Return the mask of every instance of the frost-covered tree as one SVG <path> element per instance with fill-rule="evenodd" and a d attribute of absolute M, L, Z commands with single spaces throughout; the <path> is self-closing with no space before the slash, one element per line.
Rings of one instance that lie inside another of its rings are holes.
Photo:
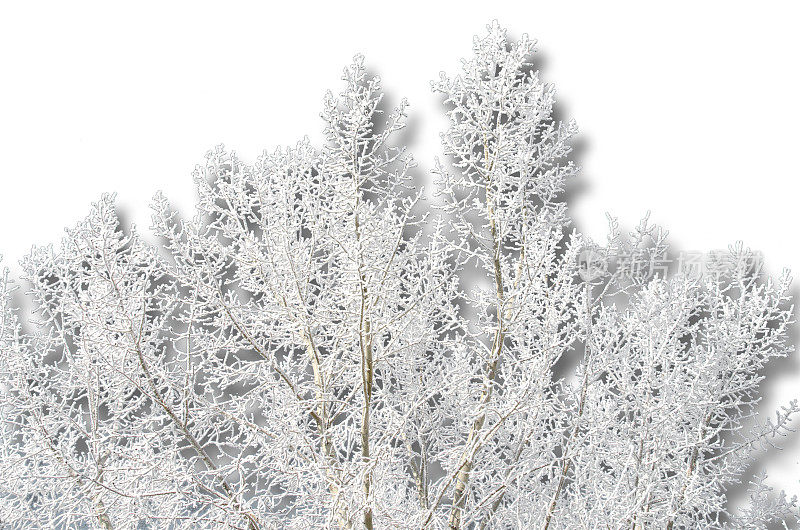
<path fill-rule="evenodd" d="M 406 124 L 406 103 L 386 110 L 378 78 L 369 78 L 360 56 L 345 70 L 343 91 L 324 98 L 324 145 L 302 140 L 295 147 L 266 152 L 252 165 L 219 147 L 195 172 L 198 200 L 195 216 L 183 219 L 160 194 L 153 200 L 154 245 L 118 220 L 112 196 L 104 196 L 58 246 L 35 249 L 23 262 L 23 275 L 16 285 L 6 272 L 0 285 L 0 467 L 0 517 L 5 528 L 123 528 L 759 528 L 796 522 L 797 502 L 770 490 L 763 475 L 749 476 L 752 455 L 790 431 L 795 402 L 764 422 L 756 411 L 765 363 L 789 353 L 788 330 L 793 318 L 788 274 L 767 278 L 756 255 L 737 245 L 714 258 L 705 274 L 662 270 L 658 261 L 667 251 L 665 233 L 645 220 L 628 236 L 612 218 L 608 241 L 596 244 L 572 228 L 564 200 L 566 183 L 578 172 L 569 155 L 576 125 L 555 119 L 553 86 L 543 83 L 530 62 L 535 43 L 526 36 L 512 43 L 498 24 L 491 24 L 457 74 L 436 80 L 450 124 L 442 136 L 444 158 L 435 167 L 434 193 L 426 197 L 397 134 Z M 733 507 L 727 491 L 746 480 L 752 483 L 749 504 Z M 29 312 L 15 308 L 17 286 L 26 294 Z M 570 359 L 578 359 L 574 375 L 564 371 Z"/>

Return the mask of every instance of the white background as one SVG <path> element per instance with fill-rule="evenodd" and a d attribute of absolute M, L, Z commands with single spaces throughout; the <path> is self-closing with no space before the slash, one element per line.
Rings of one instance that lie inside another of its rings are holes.
<path fill-rule="evenodd" d="M 471 53 L 471 38 L 495 17 L 515 35 L 527 32 L 540 41 L 538 61 L 545 80 L 556 84 L 561 112 L 577 119 L 580 127 L 580 162 L 584 169 L 571 211 L 578 227 L 597 239 L 605 235 L 607 210 L 631 226 L 649 209 L 655 221 L 668 227 L 679 251 L 720 249 L 738 240 L 763 252 L 773 273 L 785 265 L 800 272 L 797 145 L 800 139 L 799 10 L 788 3 L 671 2 L 662 7 L 647 3 L 473 2 L 434 3 L 400 1 L 308 4 L 282 1 L 280 5 L 131 3 L 128 8 L 70 2 L 60 4 L 0 3 L 0 249 L 12 265 L 33 245 L 58 241 L 64 227 L 77 222 L 101 192 L 116 191 L 121 209 L 144 230 L 149 227 L 148 199 L 160 188 L 188 213 L 194 200 L 190 172 L 207 150 L 222 142 L 250 161 L 265 148 L 294 143 L 304 135 L 319 141 L 321 99 L 326 89 L 339 89 L 341 71 L 356 51 L 364 53 L 371 71 L 381 75 L 390 101 L 408 97 L 414 154 L 425 172 L 438 152 L 438 134 L 443 125 L 438 98 L 430 93 L 429 82 L 441 70 L 456 71 L 459 58 Z M 790 360 L 773 366 L 766 389 L 765 411 L 800 396 L 800 361 Z M 800 494 L 800 436 L 796 436 L 786 451 L 762 460 L 776 484 Z"/>

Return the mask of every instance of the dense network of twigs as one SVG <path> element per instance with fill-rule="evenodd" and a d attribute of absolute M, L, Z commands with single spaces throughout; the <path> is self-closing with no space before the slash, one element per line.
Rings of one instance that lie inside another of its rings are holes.
<path fill-rule="evenodd" d="M 613 220 L 608 241 L 598 245 L 571 228 L 564 200 L 565 183 L 578 171 L 569 158 L 576 125 L 553 116 L 554 92 L 530 65 L 534 42 L 525 36 L 513 43 L 492 23 L 455 76 L 442 75 L 432 88 L 443 96 L 449 126 L 442 136 L 445 158 L 435 166 L 436 186 L 430 197 L 414 184 L 411 159 L 395 141 L 405 122 L 405 104 L 384 113 L 379 79 L 368 78 L 360 56 L 345 71 L 343 92 L 324 98 L 325 144 L 318 148 L 306 140 L 246 164 L 221 147 L 195 172 L 198 207 L 192 219 L 181 219 L 160 194 L 153 202 L 153 225 L 159 247 L 120 225 L 111 196 L 103 197 L 57 247 L 36 248 L 22 263 L 24 274 L 16 284 L 6 274 L 0 286 L 0 470 L 0 516 L 3 528 L 512 528 L 758 528 L 794 522 L 796 503 L 746 474 L 752 453 L 788 430 L 794 402 L 765 422 L 754 413 L 764 364 L 788 353 L 787 328 L 793 320 L 788 275 L 767 279 L 755 255 L 736 246 L 700 274 L 685 270 L 666 275 L 654 265 L 667 249 L 662 231 L 646 222 L 624 237 Z M 725 495 L 729 485 L 752 480 L 750 504 L 734 509 Z M 21 286 L 33 314 L 14 308 L 11 291 Z M 558 369 L 569 352 L 578 359 L 574 376 Z"/>

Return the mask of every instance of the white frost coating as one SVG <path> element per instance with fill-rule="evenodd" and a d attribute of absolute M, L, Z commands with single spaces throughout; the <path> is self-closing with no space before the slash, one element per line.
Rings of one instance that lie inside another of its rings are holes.
<path fill-rule="evenodd" d="M 490 25 L 456 76 L 443 75 L 432 87 L 443 96 L 450 127 L 442 136 L 447 163 L 435 165 L 442 210 L 427 216 L 428 200 L 414 184 L 413 161 L 395 142 L 405 123 L 405 103 L 385 114 L 379 80 L 367 76 L 360 56 L 345 71 L 343 92 L 324 98 L 325 146 L 316 148 L 306 141 L 264 155 L 252 166 L 220 148 L 194 174 L 200 201 L 194 218 L 182 221 L 160 194 L 154 201 L 153 227 L 164 246 L 159 250 L 121 227 L 110 195 L 97 202 L 86 219 L 65 235 L 61 246 L 36 249 L 24 260 L 22 284 L 36 311 L 33 320 L 12 308 L 13 285 L 6 272 L 0 283 L 0 409 L 4 421 L 0 437 L 0 517 L 4 528 L 621 528 L 759 528 L 796 521 L 797 502 L 771 492 L 761 475 L 753 479 L 749 507 L 730 509 L 725 488 L 746 480 L 751 454 L 789 431 L 795 402 L 767 421 L 752 418 L 765 363 L 790 352 L 786 334 L 792 318 L 788 273 L 775 280 L 766 278 L 753 254 L 739 246 L 718 257 L 714 274 L 660 274 L 652 263 L 667 250 L 664 232 L 644 221 L 629 237 L 622 237 L 614 219 L 604 247 L 570 229 L 564 198 L 565 182 L 578 171 L 568 157 L 576 126 L 553 117 L 554 89 L 541 81 L 529 62 L 535 44 L 525 36 L 512 44 L 497 24 Z M 575 378 L 562 377 L 559 362 L 570 352 L 580 357 Z M 599 267 L 623 256 L 627 266 Z"/>

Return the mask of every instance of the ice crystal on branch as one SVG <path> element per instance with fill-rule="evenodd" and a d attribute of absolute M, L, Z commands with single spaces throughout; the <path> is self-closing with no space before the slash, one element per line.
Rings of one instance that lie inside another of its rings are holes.
<path fill-rule="evenodd" d="M 789 353 L 787 330 L 793 321 L 788 274 L 768 279 L 752 253 L 737 245 L 714 259 L 713 274 L 668 274 L 656 264 L 667 251 L 666 233 L 645 220 L 627 237 L 613 218 L 607 244 L 594 243 L 571 227 L 563 191 L 578 169 L 569 157 L 576 124 L 556 119 L 553 87 L 543 82 L 530 61 L 535 43 L 526 36 L 512 43 L 498 24 L 491 24 L 457 74 L 435 81 L 450 123 L 442 138 L 444 157 L 435 167 L 438 211 L 415 183 L 412 160 L 397 140 L 406 119 L 406 102 L 386 110 L 379 80 L 368 76 L 360 55 L 344 71 L 342 92 L 328 94 L 323 103 L 324 143 L 316 147 L 308 140 L 263 154 L 253 165 L 218 147 L 195 172 L 198 200 L 194 217 L 182 218 L 160 194 L 153 201 L 153 226 L 159 246 L 151 245 L 115 215 L 113 196 L 104 196 L 58 246 L 35 249 L 24 261 L 22 282 L 33 316 L 13 308 L 14 285 L 6 273 L 0 285 L 0 408 L 2 412 L 0 518 L 10 528 L 450 528 L 759 528 L 796 521 L 797 502 L 771 491 L 763 475 L 747 477 L 752 456 L 790 432 L 796 402 L 763 421 L 756 413 L 764 365 Z M 731 485 L 750 482 L 750 504 L 737 510 L 726 496 Z M 580 359 L 573 378 L 561 375 L 563 359 L 569 353 Z"/>

